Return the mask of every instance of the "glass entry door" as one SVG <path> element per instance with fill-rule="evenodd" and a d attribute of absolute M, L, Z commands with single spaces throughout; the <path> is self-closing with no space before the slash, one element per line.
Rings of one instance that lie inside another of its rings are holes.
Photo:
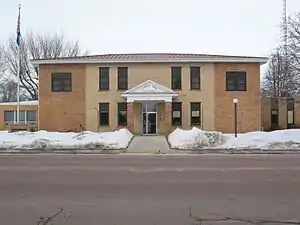
<path fill-rule="evenodd" d="M 143 106 L 142 114 L 143 128 L 143 134 L 146 135 L 153 135 L 157 134 L 157 119 L 156 104 L 150 103 L 144 103 Z"/>
<path fill-rule="evenodd" d="M 148 127 L 147 125 L 148 129 L 147 131 L 148 133 L 146 134 L 156 134 L 156 124 L 157 126 L 156 119 L 156 114 L 157 116 L 156 112 L 150 112 L 152 113 L 147 113 L 148 117 Z"/>

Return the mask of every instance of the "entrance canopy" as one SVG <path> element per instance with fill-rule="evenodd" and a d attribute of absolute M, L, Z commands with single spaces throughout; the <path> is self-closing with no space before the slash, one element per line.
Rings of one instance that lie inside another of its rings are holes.
<path fill-rule="evenodd" d="M 172 99 L 178 97 L 178 94 L 176 93 L 171 89 L 163 85 L 162 85 L 150 80 L 148 80 L 144 82 L 129 90 L 128 90 L 122 94 L 122 97 L 125 97 L 127 102 L 131 102 L 138 101 L 136 102 L 149 101 L 159 101 L 172 102 Z"/>

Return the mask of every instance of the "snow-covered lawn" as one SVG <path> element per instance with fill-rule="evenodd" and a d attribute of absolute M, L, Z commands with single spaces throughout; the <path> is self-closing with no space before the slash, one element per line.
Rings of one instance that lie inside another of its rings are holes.
<path fill-rule="evenodd" d="M 9 133 L 6 131 L 0 131 L 0 149 L 126 149 L 133 136 L 127 129 L 121 129 L 117 131 L 98 133 L 86 131 L 79 133 L 75 133 L 71 132 L 67 133 L 61 132 L 52 132 L 42 131 L 32 132 L 22 131 L 13 133 Z"/>
<path fill-rule="evenodd" d="M 180 149 L 196 149 L 200 148 L 219 149 L 245 149 L 249 150 L 254 149 L 300 149 L 300 129 L 281 130 L 270 132 L 254 132 L 239 134 L 237 138 L 234 137 L 234 134 L 223 134 L 219 132 L 206 132 L 194 127 L 189 130 L 183 130 L 178 128 L 171 133 L 168 138 L 171 148 Z"/>

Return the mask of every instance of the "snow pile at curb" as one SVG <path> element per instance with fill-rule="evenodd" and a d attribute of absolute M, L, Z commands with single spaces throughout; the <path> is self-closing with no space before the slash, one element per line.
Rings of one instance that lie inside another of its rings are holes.
<path fill-rule="evenodd" d="M 191 128 L 193 129 L 187 130 L 183 130 L 179 128 L 178 128 L 171 133 L 168 137 L 168 141 L 170 145 L 171 148 L 178 149 L 194 149 L 201 148 L 207 146 L 215 146 L 224 143 L 225 139 L 222 133 L 218 132 L 205 132 L 195 127 Z"/>
<path fill-rule="evenodd" d="M 7 131 L 0 131 L 0 149 L 125 149 L 128 145 L 133 137 L 133 135 L 126 129 L 120 129 L 120 130 L 109 132 L 98 133 L 86 131 L 80 133 L 68 132 L 70 133 L 58 132 L 50 132 L 44 131 L 30 132 L 24 131 L 12 133 L 8 133 Z"/>
<path fill-rule="evenodd" d="M 238 149 L 243 149 L 247 150 L 256 149 L 263 149 L 267 150 L 270 149 L 274 150 L 283 149 L 300 149 L 300 129 L 281 130 L 270 132 L 251 132 L 242 134 L 238 134 L 236 139 L 233 134 L 223 134 L 220 132 L 206 132 L 194 127 L 189 130 L 183 130 L 178 128 L 171 133 L 168 138 L 169 143 L 171 148 L 178 149 Z"/>
<path fill-rule="evenodd" d="M 242 134 L 238 134 L 236 139 L 233 134 L 226 134 L 227 140 L 225 144 L 220 146 L 220 148 L 227 149 L 275 149 L 273 150 L 280 149 L 300 149 L 300 129 L 290 129 L 286 130 L 280 130 L 269 132 L 251 132 Z"/>

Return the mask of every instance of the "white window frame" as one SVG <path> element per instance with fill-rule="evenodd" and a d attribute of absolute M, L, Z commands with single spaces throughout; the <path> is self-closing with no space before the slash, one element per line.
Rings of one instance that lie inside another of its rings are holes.
<path fill-rule="evenodd" d="M 287 119 L 288 121 L 289 126 L 290 125 L 294 124 L 294 110 L 288 110 L 287 118 L 288 117 Z"/>
<path fill-rule="evenodd" d="M 28 111 L 36 111 L 34 110 L 21 110 L 19 111 L 24 111 L 25 120 L 21 122 L 24 124 L 37 124 L 37 117 L 36 115 L 36 120 L 34 121 L 28 121 L 27 114 L 28 116 Z M 13 121 L 5 121 L 4 119 L 4 124 L 7 125 L 12 124 L 16 124 L 17 122 L 17 110 L 4 110 L 7 111 L 13 111 Z"/>

